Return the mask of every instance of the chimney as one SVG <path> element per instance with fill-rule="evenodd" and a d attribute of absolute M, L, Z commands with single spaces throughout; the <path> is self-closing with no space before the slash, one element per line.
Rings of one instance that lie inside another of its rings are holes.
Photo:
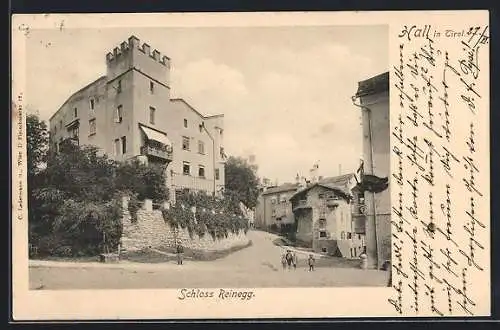
<path fill-rule="evenodd" d="M 159 61 L 160 59 L 160 53 L 159 51 L 155 49 L 152 54 L 153 54 L 153 57 L 154 59 Z"/>

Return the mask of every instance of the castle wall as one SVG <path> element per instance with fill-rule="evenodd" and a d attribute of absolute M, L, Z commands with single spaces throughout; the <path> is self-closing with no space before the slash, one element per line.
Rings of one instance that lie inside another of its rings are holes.
<path fill-rule="evenodd" d="M 230 232 L 227 238 L 214 240 L 211 235 L 207 233 L 202 237 L 198 237 L 195 232 L 191 238 L 188 231 L 189 230 L 180 228 L 176 230 L 166 223 L 163 217 L 161 210 L 148 210 L 142 209 L 137 211 L 137 221 L 132 222 L 130 214 L 125 206 L 124 207 L 123 218 L 122 248 L 128 251 L 134 251 L 149 248 L 155 248 L 159 249 L 170 248 L 175 248 L 178 242 L 188 249 L 207 251 L 222 251 L 237 247 L 242 247 L 249 244 L 249 239 L 243 230 L 236 234 Z"/>

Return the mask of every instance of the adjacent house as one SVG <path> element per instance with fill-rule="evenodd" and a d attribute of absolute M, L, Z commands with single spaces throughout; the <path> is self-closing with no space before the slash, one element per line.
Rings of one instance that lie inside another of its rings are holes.
<path fill-rule="evenodd" d="M 389 73 L 387 72 L 360 82 L 354 100 L 354 105 L 358 107 L 362 113 L 363 139 L 363 157 L 364 161 L 360 178 L 360 183 L 356 188 L 364 197 L 364 210 L 366 221 L 365 229 L 366 235 L 366 253 L 369 267 L 380 268 L 387 261 L 391 259 L 391 215 L 390 190 L 388 184 L 388 178 L 390 174 L 390 132 L 389 109 Z"/>
<path fill-rule="evenodd" d="M 263 229 L 270 229 L 271 227 L 278 229 L 285 225 L 290 225 L 294 224 L 294 220 L 291 203 L 290 203 L 289 198 L 295 193 L 299 186 L 297 183 L 286 183 L 281 185 L 272 187 L 265 187 L 260 195 L 258 199 L 255 215 L 255 227 Z"/>
<path fill-rule="evenodd" d="M 172 192 L 182 189 L 194 190 L 217 194 L 222 192 L 225 182 L 224 167 L 225 159 L 223 138 L 224 118 L 223 114 L 207 116 L 202 114 L 185 100 L 171 98 L 170 70 L 171 60 L 146 43 L 141 42 L 133 35 L 106 55 L 106 75 L 98 78 L 69 97 L 50 119 L 50 150 L 56 153 L 62 141 L 69 138 L 77 144 L 97 146 L 111 158 L 121 161 L 137 158 L 149 163 L 155 163 L 164 167 L 167 177 L 167 184 Z"/>
<path fill-rule="evenodd" d="M 325 253 L 350 258 L 358 257 L 364 250 L 364 234 L 356 232 L 356 227 L 351 214 L 351 201 L 352 197 L 348 181 L 348 177 L 341 178 L 346 181 L 345 184 L 339 183 L 342 179 L 335 182 L 334 178 L 331 178 L 330 182 L 326 179 L 310 185 L 305 188 L 299 190 L 291 196 L 292 209 L 297 227 L 296 238 L 304 244 L 312 247 L 315 252 Z"/>

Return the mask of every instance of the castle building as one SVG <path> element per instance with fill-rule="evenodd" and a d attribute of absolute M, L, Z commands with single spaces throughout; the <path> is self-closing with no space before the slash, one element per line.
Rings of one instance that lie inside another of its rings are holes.
<path fill-rule="evenodd" d="M 209 116 L 203 115 L 183 99 L 171 98 L 170 71 L 171 60 L 146 43 L 142 43 L 134 35 L 106 55 L 105 59 L 107 70 L 106 75 L 102 76 L 70 96 L 50 119 L 50 148 L 57 152 L 62 141 L 69 138 L 79 145 L 92 145 L 99 148 L 111 158 L 120 161 L 138 158 L 145 162 L 162 165 L 166 172 L 167 184 L 172 192 L 184 189 L 203 191 L 217 195 L 222 192 L 225 180 L 224 169 L 225 158 L 223 141 L 224 121 L 224 114 Z"/>

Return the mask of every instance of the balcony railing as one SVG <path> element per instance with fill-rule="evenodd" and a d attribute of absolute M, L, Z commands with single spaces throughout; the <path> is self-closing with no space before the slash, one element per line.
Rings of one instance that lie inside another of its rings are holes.
<path fill-rule="evenodd" d="M 172 149 L 167 147 L 168 148 L 161 148 L 145 145 L 141 147 L 141 154 L 144 155 L 154 157 L 165 160 L 166 161 L 171 161 L 172 159 Z"/>
<path fill-rule="evenodd" d="M 325 203 L 328 207 L 329 206 L 335 207 L 339 205 L 339 199 L 337 198 L 328 198 Z"/>

